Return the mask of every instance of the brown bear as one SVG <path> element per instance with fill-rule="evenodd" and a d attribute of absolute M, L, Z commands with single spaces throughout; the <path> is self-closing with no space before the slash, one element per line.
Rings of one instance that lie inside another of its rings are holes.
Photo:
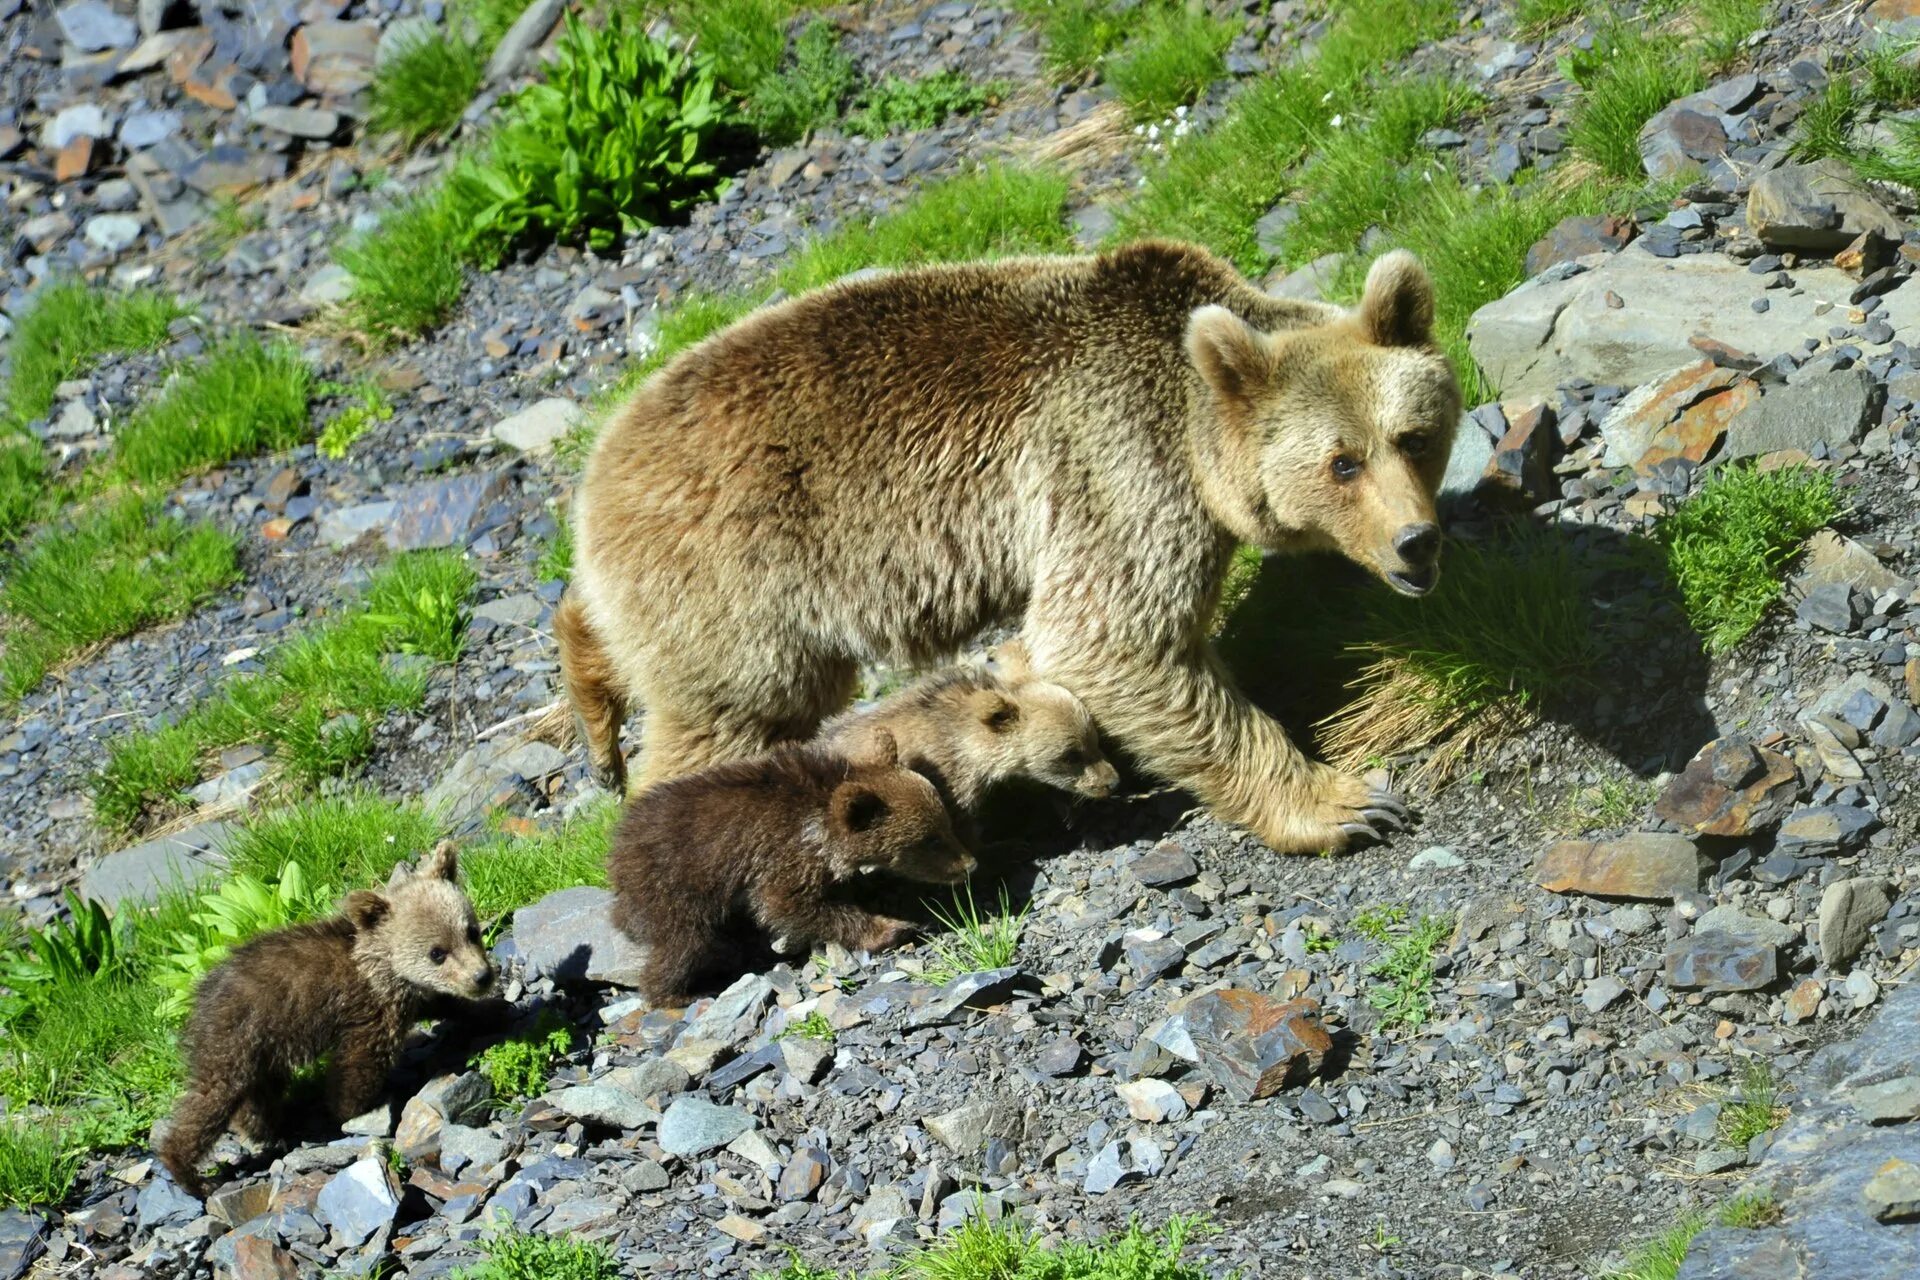
<path fill-rule="evenodd" d="M 1003 781 L 1026 778 L 1094 799 L 1111 795 L 1119 775 L 1101 751 L 1098 733 L 1083 703 L 1067 689 L 1033 675 L 1024 648 L 1015 643 L 998 647 L 993 656 L 995 671 L 958 666 L 924 677 L 866 709 L 843 713 L 822 725 L 818 741 L 855 754 L 866 749 L 876 732 L 890 733 L 903 763 L 930 778 L 947 802 L 957 823 L 978 806 L 990 786 Z"/>
<path fill-rule="evenodd" d="M 470 999 L 485 995 L 495 977 L 472 906 L 456 883 L 456 857 L 452 843 L 442 843 L 412 873 L 401 867 L 385 893 L 361 890 L 348 895 L 335 917 L 265 933 L 238 948 L 203 979 L 182 1038 L 189 1078 L 157 1153 L 177 1183 L 198 1197 L 206 1192 L 197 1164 L 229 1124 L 251 1141 L 266 1143 L 280 1135 L 280 1104 L 294 1072 L 331 1054 L 324 1085 L 328 1108 L 337 1121 L 363 1114 L 378 1100 L 407 1032 L 430 1005 L 443 998 Z"/>
<path fill-rule="evenodd" d="M 1455 373 L 1431 338 L 1434 298 L 1426 272 L 1404 252 L 1374 262 L 1357 309 L 1267 296 L 1200 247 L 1148 241 L 1094 257 L 1037 258 L 908 270 L 835 285 L 762 309 L 679 356 L 638 390 L 600 434 L 575 503 L 576 576 L 556 618 L 564 676 L 598 777 L 619 779 L 619 729 L 629 699 L 644 705 L 642 784 L 807 736 L 848 698 L 863 659 L 927 665 L 993 622 L 1017 619 L 1037 669 L 1080 696 L 1104 732 L 1152 772 L 1181 785 L 1282 852 L 1337 848 L 1402 814 L 1394 799 L 1300 753 L 1280 726 L 1241 695 L 1208 643 L 1209 624 L 1236 543 L 1277 551 L 1338 550 L 1411 596 L 1435 586 L 1440 542 L 1434 503 L 1462 406 Z"/>
<path fill-rule="evenodd" d="M 630 801 L 612 836 L 608 864 L 613 924 L 649 950 L 641 972 L 641 991 L 658 1006 L 682 1003 L 702 977 L 741 965 L 749 932 L 783 950 L 833 941 L 851 949 L 876 950 L 907 938 L 913 925 L 875 913 L 858 902 L 862 878 L 880 871 L 926 883 L 957 883 L 973 870 L 976 862 L 955 838 L 945 806 L 929 779 L 900 765 L 891 734 L 875 732 L 858 758 L 819 744 L 786 744 L 758 757 L 709 767 L 650 788 Z"/>

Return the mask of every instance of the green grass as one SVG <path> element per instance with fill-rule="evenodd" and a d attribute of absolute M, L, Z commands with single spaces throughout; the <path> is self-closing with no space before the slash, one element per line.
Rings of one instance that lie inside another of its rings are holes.
<path fill-rule="evenodd" d="M 1755 1192 L 1735 1197 L 1711 1215 L 1697 1211 L 1686 1213 L 1672 1226 L 1635 1248 L 1623 1266 L 1596 1271 L 1596 1280 L 1675 1280 L 1694 1237 L 1713 1223 L 1738 1229 L 1752 1229 L 1778 1223 L 1782 1211 L 1769 1193 Z"/>
<path fill-rule="evenodd" d="M 465 286 L 465 269 L 461 248 L 461 210 L 443 185 L 405 198 L 387 211 L 376 228 L 347 238 L 335 251 L 335 260 L 353 276 L 352 292 L 344 308 L 345 322 L 372 345 L 379 346 L 418 336 L 438 326 L 452 314 Z"/>
<path fill-rule="evenodd" d="M 1043 1244 L 1038 1234 L 1014 1220 L 993 1221 L 975 1215 L 932 1244 L 913 1252 L 888 1273 L 895 1280 L 1209 1280 L 1209 1270 L 1182 1257 L 1189 1242 L 1213 1231 L 1201 1218 L 1175 1216 L 1156 1232 L 1132 1222 L 1124 1232 L 1091 1241 L 1069 1240 L 1055 1247 Z M 815 1267 L 795 1254 L 781 1270 L 759 1280 L 842 1280 L 839 1273 Z M 1225 1274 L 1224 1280 L 1237 1280 L 1238 1272 Z"/>
<path fill-rule="evenodd" d="M 1600 7 L 1595 0 L 1516 0 L 1514 7 L 1514 21 L 1520 29 L 1531 32 L 1543 32 L 1564 25 L 1576 17 L 1586 16 Z"/>
<path fill-rule="evenodd" d="M 922 130 L 937 127 L 951 117 L 973 114 L 1007 94 L 1005 82 L 978 83 L 958 71 L 946 70 L 911 80 L 891 77 L 863 92 L 845 121 L 848 132 L 876 137 L 900 130 Z"/>
<path fill-rule="evenodd" d="M 8 565 L 0 593 L 0 608 L 6 616 L 5 651 L 0 656 L 0 700 L 12 701 L 38 685 L 49 669 L 93 646 L 183 615 L 238 577 L 235 538 L 209 524 L 188 525 L 177 518 L 159 516 L 156 504 L 132 496 L 84 513 L 37 538 Z"/>
<path fill-rule="evenodd" d="M 111 293 L 73 280 L 45 285 L 19 320 L 9 343 L 11 371 L 0 406 L 0 435 L 16 433 L 50 412 L 59 383 L 81 377 L 105 354 L 156 349 L 166 343 L 172 322 L 191 313 L 171 298 L 152 292 Z"/>
<path fill-rule="evenodd" d="M 19 1208 L 53 1205 L 64 1201 L 72 1188 L 86 1153 L 85 1145 L 74 1142 L 66 1126 L 50 1125 L 27 1118 L 11 1118 L 0 1122 L 0 1205 Z"/>
<path fill-rule="evenodd" d="M 466 0 L 449 6 L 455 16 L 471 23 L 481 47 L 490 54 L 528 6 L 530 0 Z"/>
<path fill-rule="evenodd" d="M 384 884 L 394 865 L 430 847 L 439 833 L 434 821 L 417 806 L 386 800 L 368 791 L 349 791 L 342 794 L 304 799 L 269 811 L 249 822 L 228 848 L 230 871 L 263 880 L 278 880 L 287 866 L 298 866 L 307 885 L 330 886 L 342 895 L 350 889 Z"/>
<path fill-rule="evenodd" d="M 307 789 L 352 767 L 372 751 L 371 721 L 391 710 L 418 707 L 425 693 L 426 673 L 418 664 L 395 663 L 390 656 L 412 651 L 438 657 L 458 647 L 457 627 L 464 627 L 464 593 L 455 594 L 461 582 L 471 583 L 472 570 L 451 553 L 429 552 L 398 558 L 369 585 L 365 606 L 332 623 L 285 642 L 267 656 L 263 672 L 230 678 L 211 696 L 172 725 L 119 737 L 110 747 L 106 763 L 92 781 L 96 812 L 103 823 L 124 830 L 136 829 L 149 815 L 177 810 L 183 792 L 201 779 L 203 758 L 224 747 L 250 742 L 270 748 L 287 784 Z"/>
<path fill-rule="evenodd" d="M 574 564 L 574 542 L 573 527 L 570 521 L 562 521 L 557 526 L 552 538 L 545 543 L 535 565 L 536 577 L 541 581 L 568 581 L 572 576 Z"/>
<path fill-rule="evenodd" d="M 356 441 L 380 422 L 391 420 L 395 411 L 392 401 L 375 381 L 365 380 L 351 388 L 331 383 L 320 389 L 338 396 L 349 396 L 348 401 L 321 431 L 316 443 L 317 450 L 322 456 L 337 460 L 345 458 Z"/>
<path fill-rule="evenodd" d="M 997 914 L 983 913 L 976 905 L 970 884 L 963 899 L 956 890 L 951 911 L 929 904 L 930 914 L 952 936 L 932 938 L 928 944 L 932 955 L 926 971 L 929 980 L 942 984 L 962 975 L 1011 966 L 1017 954 L 1019 941 L 1031 904 L 1014 913 L 1005 886 L 1000 888 Z"/>
<path fill-rule="evenodd" d="M 779 74 L 787 47 L 786 24 L 803 7 L 799 0 L 682 0 L 669 9 L 676 27 L 689 36 L 700 50 L 713 59 L 719 79 L 741 97 L 750 97 L 757 86 Z"/>
<path fill-rule="evenodd" d="M 399 133 L 410 146 L 454 129 L 484 82 L 487 54 L 483 48 L 452 31 L 437 29 L 412 40 L 377 68 L 368 96 L 368 126 L 374 131 Z"/>
<path fill-rule="evenodd" d="M 1631 778 L 1608 778 L 1595 785 L 1578 789 L 1568 796 L 1564 826 L 1572 832 L 1581 832 L 1598 828 L 1622 827 L 1638 821 L 1657 796 L 1657 790 L 1651 783 Z"/>
<path fill-rule="evenodd" d="M 1822 472 L 1788 468 L 1767 472 L 1732 466 L 1717 475 L 1655 530 L 1690 619 L 1712 653 L 1732 649 L 1752 631 L 1781 592 L 1783 571 L 1808 537 L 1832 520 L 1840 508 L 1831 478 Z"/>
<path fill-rule="evenodd" d="M 786 1027 L 774 1039 L 781 1040 L 791 1038 L 808 1039 L 831 1044 L 837 1039 L 837 1032 L 823 1014 L 816 1010 Z"/>
<path fill-rule="evenodd" d="M 1121 211 L 1114 238 L 1118 242 L 1151 235 L 1194 241 L 1235 262 L 1243 271 L 1255 276 L 1273 265 L 1274 257 L 1257 246 L 1254 225 L 1290 187 L 1292 167 L 1322 144 L 1333 116 L 1364 111 L 1379 76 L 1396 60 L 1451 29 L 1456 21 L 1455 7 L 1439 0 L 1377 0 L 1364 10 L 1346 10 L 1321 40 L 1317 59 L 1281 68 L 1249 84 L 1232 99 L 1223 117 L 1204 133 L 1178 144 L 1148 173 L 1144 189 Z"/>
<path fill-rule="evenodd" d="M 473 1058 L 470 1064 L 489 1080 L 497 1099 L 508 1100 L 536 1096 L 547 1089 L 554 1065 L 571 1050 L 575 1036 L 571 1025 L 553 1009 L 543 1010 L 533 1027 L 488 1047 Z"/>
<path fill-rule="evenodd" d="M 1059 77 L 1076 77 L 1091 71 L 1103 57 L 1118 47 L 1139 20 L 1141 5 L 1128 11 L 1106 0 L 1010 0 L 1008 7 L 1018 13 L 1040 36 L 1049 70 Z"/>
<path fill-rule="evenodd" d="M 1780 1084 L 1769 1063 L 1758 1058 L 1743 1064 L 1737 1089 L 1723 1105 L 1718 1124 L 1718 1139 L 1725 1147 L 1745 1148 L 1752 1139 L 1773 1130 L 1784 1119 L 1786 1112 L 1780 1104 Z"/>
<path fill-rule="evenodd" d="M 1224 53 L 1239 30 L 1238 22 L 1221 21 L 1205 10 L 1181 5 L 1141 6 L 1144 15 L 1121 48 L 1107 58 L 1103 75 L 1138 122 L 1161 119 L 1178 106 L 1192 103 L 1211 83 L 1225 74 Z"/>
<path fill-rule="evenodd" d="M 1865 95 L 1875 104 L 1891 109 L 1901 109 L 1920 103 L 1920 65 L 1915 64 L 1916 51 L 1920 51 L 1920 41 L 1881 41 L 1868 49 L 1862 57 Z"/>
<path fill-rule="evenodd" d="M 858 79 L 852 59 L 841 49 L 839 29 L 826 20 L 810 21 L 794 41 L 791 60 L 778 72 L 759 79 L 745 97 L 745 113 L 763 139 L 775 144 L 790 143 L 835 120 L 854 90 Z"/>
<path fill-rule="evenodd" d="M 623 1273 L 611 1252 L 602 1244 L 541 1233 L 525 1233 L 506 1229 L 487 1237 L 480 1246 L 486 1261 L 450 1272 L 450 1280 L 618 1280 Z"/>
<path fill-rule="evenodd" d="M 1290 265 L 1299 265 L 1331 252 L 1351 252 L 1371 227 L 1397 228 L 1433 199 L 1432 174 L 1437 162 L 1419 141 L 1430 130 L 1456 124 L 1478 103 L 1477 95 L 1460 82 L 1434 77 L 1423 77 L 1384 84 L 1361 116 L 1326 134 L 1322 145 L 1298 173 L 1292 198 L 1300 216 L 1288 229 L 1284 256 Z"/>
<path fill-rule="evenodd" d="M 1823 158 L 1848 155 L 1852 152 L 1851 136 L 1861 108 L 1858 90 L 1850 78 L 1837 73 L 1820 95 L 1811 102 L 1794 125 L 1790 145 L 1794 159 L 1809 162 Z"/>
<path fill-rule="evenodd" d="M 1451 918 L 1423 916 L 1405 935 L 1389 943 L 1385 952 L 1368 967 L 1367 974 L 1381 980 L 1367 993 L 1368 1004 L 1382 1012 L 1381 1027 L 1386 1030 L 1400 1025 L 1415 1031 L 1431 1017 L 1435 951 L 1446 942 L 1452 930 Z"/>
<path fill-rule="evenodd" d="M 312 374 L 295 348 L 279 343 L 264 345 L 245 332 L 221 341 L 202 359 L 180 370 L 163 390 L 134 413 L 115 439 L 115 464 L 122 474 L 141 483 L 163 483 L 190 472 L 262 450 L 288 448 L 305 438 Z"/>
<path fill-rule="evenodd" d="M 462 874 L 478 917 L 487 924 L 490 935 L 503 931 L 512 912 L 556 890 L 579 885 L 605 886 L 605 863 L 611 829 L 620 812 L 619 804 L 609 799 L 555 828 L 542 829 L 530 835 L 497 837 L 466 850 L 461 855 Z"/>

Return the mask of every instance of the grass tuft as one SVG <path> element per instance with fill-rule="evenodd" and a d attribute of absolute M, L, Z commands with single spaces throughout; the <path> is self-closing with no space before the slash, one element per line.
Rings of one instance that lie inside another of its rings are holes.
<path fill-rule="evenodd" d="M 800 1019 L 786 1026 L 774 1039 L 781 1040 L 791 1038 L 808 1039 L 831 1044 L 837 1039 L 837 1033 L 825 1016 L 816 1009 Z"/>
<path fill-rule="evenodd" d="M 513 912 L 559 889 L 581 885 L 605 886 L 605 862 L 612 825 L 619 815 L 619 805 L 610 798 L 554 828 L 543 829 L 530 835 L 496 838 L 461 852 L 460 869 L 477 914 L 493 935 L 503 931 Z"/>
<path fill-rule="evenodd" d="M 305 437 L 312 371 L 294 348 L 284 344 L 263 345 L 249 333 L 222 340 L 205 358 L 179 371 L 159 396 L 137 411 L 118 435 L 114 453 L 120 472 L 141 483 L 160 483 L 255 451 L 288 448 Z"/>
<path fill-rule="evenodd" d="M 386 212 L 375 229 L 350 237 L 335 250 L 336 261 L 352 275 L 352 291 L 345 308 L 347 323 L 376 345 L 415 337 L 438 326 L 451 315 L 464 289 L 465 273 L 460 246 L 459 213 L 445 186 L 407 197 Z"/>
<path fill-rule="evenodd" d="M 1002 81 L 981 85 L 958 71 L 946 70 L 915 79 L 889 78 L 862 93 L 845 123 L 849 132 L 875 138 L 899 130 L 922 130 L 937 127 L 952 117 L 974 114 L 1005 95 L 1007 87 Z"/>
<path fill-rule="evenodd" d="M 1832 520 L 1840 508 L 1831 477 L 1822 472 L 1788 468 L 1765 473 L 1745 466 L 1725 469 L 1655 529 L 1693 625 L 1704 638 L 1709 652 L 1725 652 L 1746 638 L 1781 592 L 1783 568 L 1798 552 L 1806 538 Z"/>
<path fill-rule="evenodd" d="M 1676 1280 L 1694 1237 L 1713 1223 L 1737 1229 L 1753 1229 L 1778 1223 L 1782 1216 L 1780 1208 L 1772 1196 L 1763 1191 L 1736 1196 L 1711 1215 L 1697 1211 L 1686 1213 L 1672 1226 L 1636 1248 L 1623 1266 L 1598 1272 L 1597 1280 Z"/>
<path fill-rule="evenodd" d="M 382 631 L 381 646 L 388 652 L 425 655 L 442 662 L 454 662 L 462 651 L 467 623 L 466 603 L 478 579 L 474 569 L 460 554 L 448 551 L 430 551 L 399 557 L 369 585 L 365 600 L 368 611 L 363 621 Z"/>
<path fill-rule="evenodd" d="M 450 1280 L 619 1280 L 622 1272 L 612 1253 L 602 1244 L 553 1235 L 507 1230 L 484 1239 L 481 1246 L 485 1262 L 450 1273 Z"/>
<path fill-rule="evenodd" d="M 1142 7 L 1145 14 L 1122 47 L 1107 59 L 1103 75 L 1138 122 L 1162 119 L 1176 107 L 1194 102 L 1212 82 L 1225 75 L 1224 53 L 1238 31 L 1238 24 L 1219 20 L 1202 8 L 1181 5 Z"/>
<path fill-rule="evenodd" d="M 857 77 L 853 61 L 841 48 L 838 28 L 824 20 L 813 20 L 795 38 L 791 62 L 778 73 L 759 79 L 745 99 L 745 112 L 759 134 L 775 145 L 795 141 L 821 126 L 832 122 L 855 89 Z"/>
<path fill-rule="evenodd" d="M 1786 1108 L 1780 1104 L 1780 1084 L 1769 1063 L 1755 1058 L 1743 1064 L 1737 1091 L 1724 1103 L 1719 1117 L 1718 1140 L 1728 1148 L 1745 1148 L 1752 1139 L 1775 1129 L 1786 1118 Z"/>
<path fill-rule="evenodd" d="M 1588 15 L 1598 7 L 1594 0 L 1516 0 L 1514 7 L 1515 26 L 1524 31 L 1536 33 L 1548 31 L 1566 24 L 1576 18 Z"/>
<path fill-rule="evenodd" d="M 786 25 L 801 6 L 798 0 L 680 0 L 671 10 L 676 25 L 713 61 L 719 80 L 740 96 L 749 99 L 760 84 L 778 75 L 787 48 Z"/>
<path fill-rule="evenodd" d="M 133 496 L 88 512 L 38 538 L 9 565 L 0 600 L 9 621 L 4 653 L 0 655 L 0 699 L 12 701 L 38 685 L 49 669 L 95 645 L 133 633 L 145 626 L 182 616 L 224 586 L 238 580 L 235 539 L 210 524 L 187 525 L 174 517 L 158 517 L 156 504 Z"/>
<path fill-rule="evenodd" d="M 172 322 L 190 313 L 173 299 L 156 293 L 111 293 L 74 280 L 45 285 L 19 319 L 8 345 L 11 371 L 0 408 L 0 435 L 16 433 L 50 412 L 58 384 L 83 375 L 103 354 L 156 349 L 166 342 Z"/>
<path fill-rule="evenodd" d="M 1836 75 L 1821 94 L 1811 102 L 1795 124 L 1790 150 L 1797 161 L 1810 162 L 1823 158 L 1849 155 L 1852 151 L 1851 136 L 1861 108 L 1858 92 L 1852 81 L 1843 75 Z"/>
<path fill-rule="evenodd" d="M 376 133 L 399 133 L 409 146 L 453 130 L 485 81 L 486 55 L 480 46 L 445 30 L 435 30 L 410 41 L 377 68 L 368 96 L 368 126 Z"/>
<path fill-rule="evenodd" d="M 1056 76 L 1068 78 L 1081 76 L 1097 67 L 1102 58 L 1120 45 L 1139 18 L 1139 5 L 1130 13 L 1106 0 L 1011 0 L 1009 7 L 1021 15 L 1040 36 L 1049 70 Z"/>
<path fill-rule="evenodd" d="M 974 1215 L 939 1240 L 907 1256 L 891 1274 L 899 1280 L 1209 1280 L 1207 1268 L 1182 1258 L 1188 1242 L 1213 1230 L 1199 1217 L 1173 1216 L 1162 1229 L 1150 1232 L 1134 1221 L 1123 1232 L 1098 1240 L 1069 1240 L 1053 1248 L 1042 1243 L 1037 1233 L 1015 1220 L 996 1221 Z M 840 1280 L 838 1273 L 814 1267 L 795 1255 L 779 1273 L 761 1280 Z M 1224 1275 L 1220 1280 L 1237 1280 L 1238 1271 Z"/>
<path fill-rule="evenodd" d="M 1031 904 L 1014 914 L 1005 885 L 1000 888 L 998 915 L 983 914 L 976 905 L 970 884 L 966 889 L 964 902 L 956 891 L 951 912 L 928 903 L 932 916 L 953 937 L 931 939 L 932 957 L 926 971 L 929 980 L 942 984 L 962 975 L 1011 966 L 1017 954 L 1019 941 Z"/>

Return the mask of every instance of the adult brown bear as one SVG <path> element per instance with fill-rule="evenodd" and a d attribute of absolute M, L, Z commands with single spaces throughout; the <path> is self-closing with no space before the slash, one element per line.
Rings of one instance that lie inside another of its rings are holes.
<path fill-rule="evenodd" d="M 1392 253 L 1374 263 L 1357 309 L 1266 296 L 1202 248 L 1150 241 L 1094 257 L 1037 258 L 900 271 L 828 287 L 757 312 L 675 359 L 618 411 L 595 446 L 575 513 L 577 574 L 556 619 L 566 683 L 598 778 L 623 781 L 619 734 L 629 700 L 645 705 L 643 785 L 806 736 L 847 701 L 862 660 L 937 661 L 989 623 L 1017 618 L 1036 669 L 1082 697 L 1102 729 L 1144 765 L 1288 853 L 1338 847 L 1398 813 L 1392 798 L 1301 754 L 1279 725 L 1240 695 L 1206 640 L 1225 570 L 1237 542 L 1279 551 L 1335 548 L 1413 596 L 1433 588 L 1440 540 L 1433 505 L 1461 408 L 1455 372 L 1431 342 L 1432 284 L 1411 255 Z"/>

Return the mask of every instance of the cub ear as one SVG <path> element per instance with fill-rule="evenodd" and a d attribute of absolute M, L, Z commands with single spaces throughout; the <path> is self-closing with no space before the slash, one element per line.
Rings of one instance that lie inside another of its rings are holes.
<path fill-rule="evenodd" d="M 1030 651 L 1022 640 L 1015 639 L 1004 642 L 988 651 L 988 656 L 997 674 L 1008 683 L 1017 684 L 1031 678 L 1033 674 Z"/>
<path fill-rule="evenodd" d="M 865 748 L 857 759 L 859 764 L 870 767 L 884 769 L 898 767 L 899 755 L 897 739 L 891 730 L 884 728 L 872 729 Z"/>
<path fill-rule="evenodd" d="M 1376 345 L 1392 347 L 1422 347 L 1430 345 L 1436 303 L 1431 279 L 1422 264 L 1410 253 L 1400 249 L 1377 258 L 1369 270 L 1358 314 L 1367 338 Z"/>
<path fill-rule="evenodd" d="M 886 818 L 889 812 L 887 801 L 875 791 L 861 783 L 847 782 L 837 787 L 831 797 L 831 816 L 835 828 L 844 833 L 862 833 L 870 830 Z"/>
<path fill-rule="evenodd" d="M 1020 718 L 1020 708 L 1013 699 L 996 690 L 982 689 L 971 695 L 970 702 L 976 718 L 989 729 L 996 733 L 1007 731 L 1016 725 Z"/>
<path fill-rule="evenodd" d="M 457 856 L 455 844 L 450 840 L 442 840 L 420 863 L 417 874 L 423 877 L 453 882 L 457 875 Z"/>
<path fill-rule="evenodd" d="M 378 892 L 367 890 L 359 890 L 348 895 L 343 904 L 343 913 L 359 932 L 371 930 L 387 917 L 391 908 L 389 900 Z"/>
<path fill-rule="evenodd" d="M 1244 403 L 1269 380 L 1273 369 L 1273 352 L 1266 337 L 1225 307 L 1208 304 L 1191 312 L 1186 331 L 1186 352 L 1210 388 L 1223 399 Z"/>

